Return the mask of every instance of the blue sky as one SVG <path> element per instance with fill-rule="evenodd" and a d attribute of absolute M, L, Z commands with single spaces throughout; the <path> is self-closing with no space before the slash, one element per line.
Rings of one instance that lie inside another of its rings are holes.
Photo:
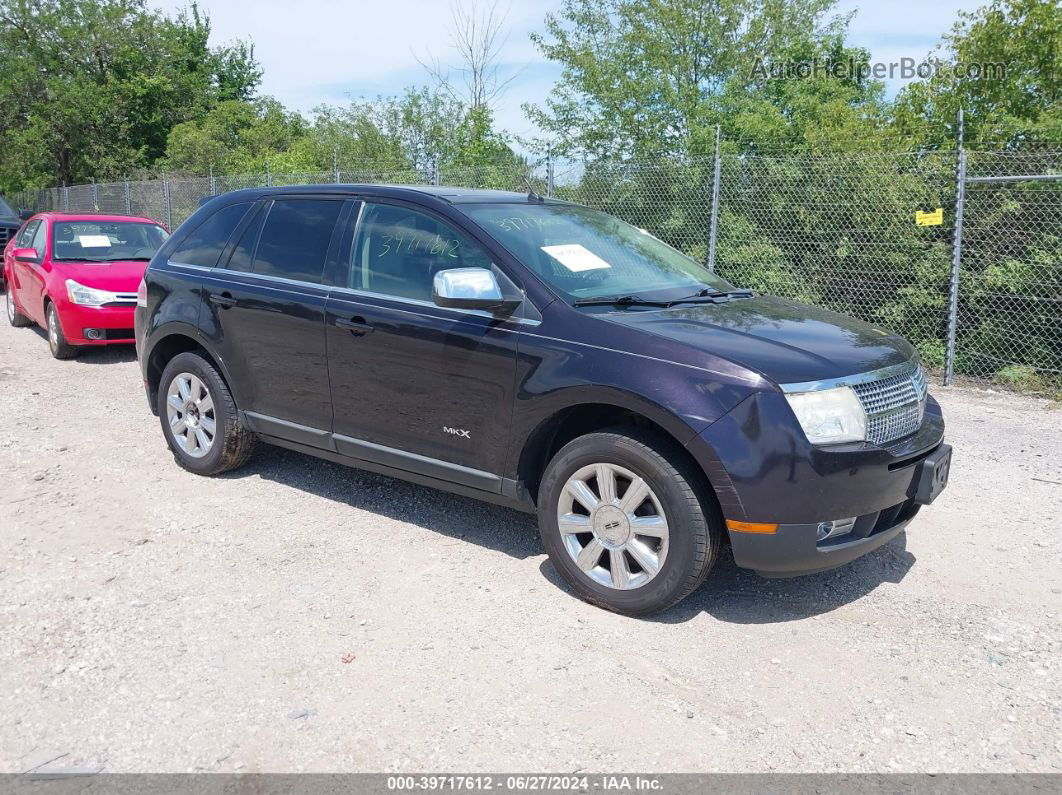
<path fill-rule="evenodd" d="M 287 106 L 305 112 L 322 103 L 345 103 L 346 99 L 400 93 L 406 85 L 426 83 L 426 74 L 417 60 L 432 56 L 444 62 L 449 58 L 449 0 L 346 0 L 298 0 L 199 0 L 213 20 L 213 44 L 250 36 L 265 72 L 261 92 L 276 97 Z M 906 56 L 919 59 L 930 51 L 962 10 L 971 10 L 984 3 L 971 0 L 895 0 L 891 2 L 844 0 L 838 4 L 838 13 L 857 12 L 850 26 L 851 42 L 869 49 L 875 61 L 892 62 Z M 507 16 L 508 38 L 502 53 L 504 74 L 517 75 L 496 108 L 498 125 L 520 136 L 536 132 L 520 110 L 521 102 L 542 103 L 559 73 L 559 68 L 543 59 L 527 38 L 530 31 L 542 28 L 544 14 L 561 6 L 560 0 L 512 0 Z M 185 3 L 166 3 L 162 7 L 171 11 Z M 888 86 L 895 92 L 902 83 L 898 79 Z"/>

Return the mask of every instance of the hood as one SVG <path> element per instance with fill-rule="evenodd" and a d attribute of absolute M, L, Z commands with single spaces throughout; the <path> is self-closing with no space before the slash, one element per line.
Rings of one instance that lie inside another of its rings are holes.
<path fill-rule="evenodd" d="M 807 382 L 857 374 L 905 362 L 916 356 L 913 347 L 901 337 L 850 317 L 812 306 L 774 297 L 759 295 L 749 299 L 737 299 L 718 304 L 685 304 L 661 311 L 626 310 L 599 315 L 600 319 L 636 328 L 733 362 L 758 372 L 778 384 Z"/>
<path fill-rule="evenodd" d="M 117 292 L 136 292 L 148 264 L 146 261 L 121 261 L 101 263 L 53 262 L 53 267 L 65 278 L 72 279 L 85 286 Z"/>

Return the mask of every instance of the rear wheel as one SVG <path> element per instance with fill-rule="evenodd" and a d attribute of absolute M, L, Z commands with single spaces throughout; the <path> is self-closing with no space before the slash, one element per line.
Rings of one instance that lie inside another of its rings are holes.
<path fill-rule="evenodd" d="M 581 436 L 561 449 L 547 467 L 539 492 L 539 525 L 545 547 L 555 567 L 580 597 L 601 607 L 630 615 L 642 615 L 665 609 L 691 593 L 706 578 L 721 545 L 722 531 L 718 509 L 711 497 L 699 493 L 697 474 L 667 440 L 641 430 L 624 428 Z"/>
<path fill-rule="evenodd" d="M 7 319 L 12 327 L 26 327 L 31 325 L 32 321 L 17 309 L 12 295 L 13 291 L 9 285 L 5 297 Z"/>
<path fill-rule="evenodd" d="M 77 357 L 78 348 L 67 343 L 55 305 L 49 302 L 46 314 L 49 348 L 54 358 L 62 360 Z"/>
<path fill-rule="evenodd" d="M 185 352 L 174 357 L 164 369 L 158 394 L 158 412 L 166 440 L 178 464 L 189 471 L 204 475 L 214 475 L 242 466 L 254 451 L 255 435 L 240 422 L 236 404 L 223 378 L 211 363 L 197 353 Z"/>

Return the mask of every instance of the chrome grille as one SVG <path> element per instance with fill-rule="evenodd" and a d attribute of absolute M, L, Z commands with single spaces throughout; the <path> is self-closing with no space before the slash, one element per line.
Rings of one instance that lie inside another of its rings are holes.
<path fill-rule="evenodd" d="M 867 415 L 867 440 L 877 444 L 887 443 L 916 432 L 919 428 L 923 418 L 928 388 L 926 377 L 921 365 L 913 365 L 909 371 L 872 381 L 851 385 Z"/>
<path fill-rule="evenodd" d="M 7 243 L 16 230 L 11 229 L 7 227 L 0 226 L 0 249 L 6 246 Z"/>

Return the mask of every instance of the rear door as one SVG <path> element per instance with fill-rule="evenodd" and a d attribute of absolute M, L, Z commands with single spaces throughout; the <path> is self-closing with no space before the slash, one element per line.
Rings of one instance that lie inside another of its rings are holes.
<path fill-rule="evenodd" d="M 242 224 L 222 263 L 207 274 L 203 282 L 205 299 L 200 312 L 200 330 L 213 344 L 227 369 L 239 404 L 255 431 L 314 446 L 328 446 L 332 415 L 324 326 L 326 296 L 325 269 L 335 250 L 335 233 L 341 219 L 349 213 L 350 202 L 332 196 L 282 196 L 262 201 Z"/>

